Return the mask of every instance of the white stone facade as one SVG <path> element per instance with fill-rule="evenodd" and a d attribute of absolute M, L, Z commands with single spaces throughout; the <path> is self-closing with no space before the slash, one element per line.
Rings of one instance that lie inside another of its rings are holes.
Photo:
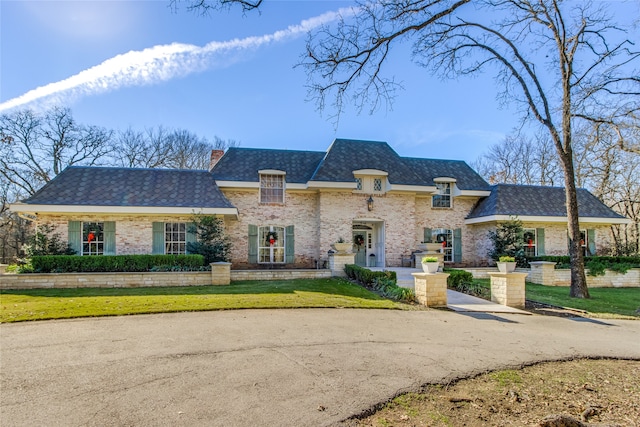
<path fill-rule="evenodd" d="M 257 189 L 223 189 L 223 193 L 232 204 L 238 208 L 238 219 L 226 217 L 224 221 L 226 232 L 233 244 L 231 259 L 234 269 L 254 267 L 248 263 L 248 225 L 285 227 L 293 224 L 295 232 L 295 261 L 290 267 L 301 268 L 315 268 L 327 261 L 331 245 L 340 238 L 351 241 L 353 224 L 361 221 L 377 224 L 384 253 L 377 253 L 377 260 L 388 267 L 401 266 L 401 258 L 411 254 L 423 239 L 423 228 L 461 229 L 462 262 L 457 265 L 470 266 L 483 266 L 492 264 L 487 255 L 490 249 L 489 231 L 495 229 L 496 223 L 465 225 L 465 219 L 479 198 L 475 197 L 453 197 L 452 208 L 431 208 L 431 198 L 409 192 L 392 192 L 374 196 L 373 210 L 369 212 L 366 201 L 369 195 L 347 190 L 287 190 L 285 204 L 259 204 Z M 116 254 L 146 254 L 152 251 L 152 222 L 190 222 L 192 218 L 188 215 L 150 215 L 48 214 L 40 214 L 38 223 L 49 225 L 66 240 L 69 220 L 92 222 L 116 221 Z M 565 224 L 555 223 L 524 223 L 524 228 L 545 228 L 545 255 L 567 255 L 567 229 Z M 584 228 L 595 230 L 597 251 L 600 255 L 606 253 L 611 243 L 611 235 L 608 225 L 584 224 Z"/>

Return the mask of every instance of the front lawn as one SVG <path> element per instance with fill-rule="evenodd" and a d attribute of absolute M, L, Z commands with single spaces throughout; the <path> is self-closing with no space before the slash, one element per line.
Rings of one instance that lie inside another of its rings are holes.
<path fill-rule="evenodd" d="M 640 317 L 640 288 L 589 288 L 590 299 L 573 298 L 569 296 L 569 287 L 557 287 L 526 283 L 526 298 L 530 300 L 563 307 L 573 308 L 586 311 L 598 317 L 611 317 L 611 315 L 618 315 L 636 317 Z"/>
<path fill-rule="evenodd" d="M 640 317 L 640 288 L 589 288 L 590 299 L 573 298 L 569 296 L 569 287 L 562 287 L 546 286 L 526 282 L 526 299 L 529 300 L 551 305 L 576 309 L 583 310 L 588 312 L 595 317 L 631 316 L 636 318 Z M 490 288 L 490 279 L 474 279 L 473 282 L 488 289 Z"/>
<path fill-rule="evenodd" d="M 304 279 L 281 281 L 255 281 L 235 282 L 227 286 L 180 287 L 146 288 L 89 288 L 65 289 L 9 290 L 0 291 L 0 322 L 119 315 L 170 312 L 262 308 L 371 308 L 402 309 L 410 306 L 385 299 L 361 287 L 339 278 L 328 279 Z"/>

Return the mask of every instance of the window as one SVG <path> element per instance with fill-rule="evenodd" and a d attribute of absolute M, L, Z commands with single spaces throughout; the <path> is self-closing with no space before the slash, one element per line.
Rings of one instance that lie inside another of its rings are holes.
<path fill-rule="evenodd" d="M 586 230 L 580 230 L 580 243 L 581 249 L 583 256 L 587 256 L 588 240 L 588 234 Z"/>
<path fill-rule="evenodd" d="M 438 193 L 432 196 L 432 208 L 451 208 L 451 183 L 447 182 L 437 182 L 435 183 Z"/>
<path fill-rule="evenodd" d="M 432 242 L 436 242 L 442 245 L 442 252 L 444 255 L 444 260 L 449 262 L 453 261 L 453 245 L 454 241 L 453 234 L 453 230 L 440 228 L 441 229 L 432 229 Z"/>
<path fill-rule="evenodd" d="M 374 193 L 380 194 L 384 192 L 384 188 L 385 178 L 380 177 L 364 176 L 355 177 L 356 187 L 355 191 L 369 194 Z"/>
<path fill-rule="evenodd" d="M 532 257 L 537 256 L 537 236 L 536 229 L 524 229 L 524 251 L 525 257 Z"/>
<path fill-rule="evenodd" d="M 284 175 L 262 174 L 260 176 L 260 203 L 265 203 L 284 204 L 284 194 L 285 184 Z"/>
<path fill-rule="evenodd" d="M 167 254 L 177 255 L 186 254 L 186 223 L 165 223 L 165 248 L 164 253 Z"/>
<path fill-rule="evenodd" d="M 285 263 L 285 240 L 286 236 L 284 227 L 264 226 L 266 227 L 259 227 L 258 238 L 258 263 Z"/>
<path fill-rule="evenodd" d="M 82 255 L 104 255 L 104 223 L 100 222 L 84 222 L 82 225 Z"/>
<path fill-rule="evenodd" d="M 358 178 L 360 177 L 356 178 L 355 177 L 356 185 L 356 189 L 357 191 L 361 191 L 363 188 L 362 178 Z"/>

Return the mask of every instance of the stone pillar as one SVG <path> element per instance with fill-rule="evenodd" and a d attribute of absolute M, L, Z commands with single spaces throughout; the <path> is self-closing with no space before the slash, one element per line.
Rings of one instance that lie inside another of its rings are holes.
<path fill-rule="evenodd" d="M 214 262 L 210 264 L 211 268 L 212 278 L 212 285 L 229 285 L 231 281 L 230 278 L 230 271 L 231 263 L 227 262 Z"/>
<path fill-rule="evenodd" d="M 346 274 L 344 270 L 345 265 L 355 263 L 355 254 L 349 253 L 337 252 L 339 253 L 333 253 L 329 255 L 329 267 L 332 273 L 332 276 L 346 277 Z"/>
<path fill-rule="evenodd" d="M 449 275 L 448 273 L 437 273 L 433 274 L 421 273 L 411 273 L 414 278 L 416 299 L 422 304 L 430 307 L 447 306 L 447 279 Z"/>
<path fill-rule="evenodd" d="M 489 272 L 491 279 L 491 301 L 503 305 L 516 308 L 525 308 L 525 279 L 528 274 L 526 273 L 511 273 Z"/>
<path fill-rule="evenodd" d="M 6 269 L 8 266 L 8 264 L 0 264 L 0 275 L 6 273 Z"/>
<path fill-rule="evenodd" d="M 535 261 L 530 263 L 531 268 L 530 279 L 529 279 L 531 283 L 540 284 L 549 286 L 553 286 L 555 281 L 555 263 L 546 261 Z"/>

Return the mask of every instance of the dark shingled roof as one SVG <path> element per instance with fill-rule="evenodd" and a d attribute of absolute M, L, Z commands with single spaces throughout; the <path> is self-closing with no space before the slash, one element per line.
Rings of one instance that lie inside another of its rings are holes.
<path fill-rule="evenodd" d="M 61 205 L 131 206 L 207 208 L 230 208 L 234 207 L 220 191 L 210 173 L 200 170 L 137 169 L 133 168 L 98 167 L 69 167 L 30 197 L 22 202 L 26 204 Z"/>
<path fill-rule="evenodd" d="M 450 177 L 456 179 L 456 186 L 462 190 L 479 190 L 490 191 L 490 186 L 482 177 L 463 161 L 414 158 L 404 158 L 405 163 L 409 165 L 419 177 L 420 182 L 424 185 L 434 185 L 434 179 L 440 177 Z"/>
<path fill-rule="evenodd" d="M 377 169 L 388 173 L 388 179 L 392 184 L 425 185 L 411 167 L 385 142 L 336 139 L 327 152 L 326 156 L 312 177 L 312 181 L 326 181 L 349 182 L 354 181 L 353 171 L 363 169 Z"/>
<path fill-rule="evenodd" d="M 477 218 L 495 215 L 534 216 L 567 216 L 566 212 L 564 188 L 558 187 L 498 184 L 491 187 L 491 195 L 479 201 L 467 218 Z M 617 218 L 625 218 L 605 205 L 586 189 L 577 189 L 578 209 L 580 217 Z"/>
<path fill-rule="evenodd" d="M 224 181 L 236 181 L 255 182 L 259 181 L 258 171 L 268 169 L 282 170 L 286 172 L 286 182 L 291 183 L 306 183 L 310 178 L 325 155 L 323 152 L 270 149 L 254 149 L 231 147 L 220 159 L 211 172 L 214 179 Z"/>

